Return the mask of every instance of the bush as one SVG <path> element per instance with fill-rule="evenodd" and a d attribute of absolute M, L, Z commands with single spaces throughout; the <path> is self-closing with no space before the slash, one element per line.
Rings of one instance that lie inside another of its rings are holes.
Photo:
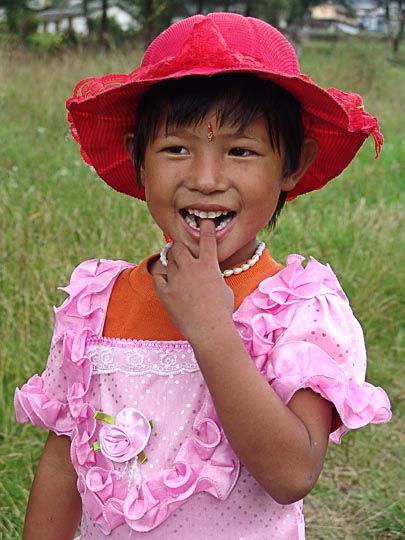
<path fill-rule="evenodd" d="M 39 52 L 50 53 L 58 52 L 62 50 L 65 46 L 65 42 L 64 35 L 57 33 L 33 33 L 27 37 L 26 44 L 34 49 Z"/>

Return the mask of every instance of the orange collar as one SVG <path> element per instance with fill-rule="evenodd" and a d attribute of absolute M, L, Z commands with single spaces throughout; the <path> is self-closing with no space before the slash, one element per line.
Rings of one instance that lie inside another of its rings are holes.
<path fill-rule="evenodd" d="M 138 266 L 126 269 L 118 276 L 110 298 L 104 328 L 103 335 L 107 337 L 144 340 L 158 340 L 163 341 L 184 339 L 172 322 L 160 301 L 153 286 L 152 277 L 148 270 L 149 264 L 159 256 L 153 255 L 146 259 Z M 226 278 L 226 283 L 234 292 L 234 311 L 238 308 L 246 296 L 255 290 L 262 280 L 277 273 L 284 267 L 272 259 L 268 250 L 266 249 L 256 264 L 247 271 Z"/>

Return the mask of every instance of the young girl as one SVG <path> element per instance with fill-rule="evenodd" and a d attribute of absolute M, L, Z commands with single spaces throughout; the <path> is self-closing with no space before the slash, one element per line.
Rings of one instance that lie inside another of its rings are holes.
<path fill-rule="evenodd" d="M 321 471 L 329 438 L 336 443 L 347 430 L 390 420 L 390 404 L 384 391 L 365 382 L 366 359 L 362 331 L 332 270 L 311 258 L 306 265 L 298 254 L 289 256 L 285 267 L 274 261 L 256 235 L 269 223 L 273 226 L 285 200 L 322 187 L 349 164 L 369 134 L 374 137 L 377 155 L 383 142 L 376 119 L 365 112 L 360 97 L 333 89 L 324 90 L 301 73 L 292 47 L 278 31 L 262 21 L 227 13 L 194 16 L 173 25 L 152 42 L 140 67 L 128 75 L 113 75 L 81 81 L 67 105 L 72 133 L 80 144 L 83 157 L 112 188 L 146 201 L 152 216 L 170 242 L 159 255 L 152 255 L 138 266 L 124 261 L 92 260 L 80 264 L 72 274 L 67 300 L 56 311 L 56 322 L 47 368 L 15 392 L 16 419 L 51 430 L 32 487 L 24 531 L 24 539 L 72 539 L 81 518 L 81 539 L 176 539 L 304 539 L 302 498 L 312 489 Z"/>

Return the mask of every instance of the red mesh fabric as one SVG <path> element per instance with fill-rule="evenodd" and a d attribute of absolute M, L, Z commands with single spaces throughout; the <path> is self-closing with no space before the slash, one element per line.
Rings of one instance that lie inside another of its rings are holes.
<path fill-rule="evenodd" d="M 373 136 L 375 143 L 375 152 L 378 157 L 383 141 L 377 120 L 365 111 L 360 96 L 346 93 L 336 89 L 325 90 L 317 85 L 307 76 L 301 73 L 293 47 L 279 31 L 260 20 L 230 13 L 214 13 L 206 16 L 197 15 L 174 24 L 156 38 L 146 52 L 141 66 L 129 74 L 108 75 L 103 77 L 86 79 L 76 86 L 73 97 L 67 101 L 72 135 L 80 143 L 83 159 L 94 167 L 100 177 L 116 190 L 144 200 L 144 190 L 138 187 L 132 163 L 124 147 L 124 135 L 133 129 L 136 118 L 137 103 L 144 92 L 153 84 L 171 78 L 178 78 L 188 75 L 212 75 L 220 73 L 249 72 L 274 82 L 293 94 L 301 102 L 306 135 L 317 140 L 319 144 L 319 152 L 316 160 L 289 196 L 289 200 L 299 195 L 322 187 L 346 168 L 369 135 Z"/>

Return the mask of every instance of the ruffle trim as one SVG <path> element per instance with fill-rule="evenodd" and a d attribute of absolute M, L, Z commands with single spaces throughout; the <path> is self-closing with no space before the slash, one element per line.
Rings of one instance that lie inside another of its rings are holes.
<path fill-rule="evenodd" d="M 340 443 L 343 435 L 349 430 L 359 428 L 371 423 L 377 424 L 387 422 L 391 417 L 389 400 L 384 390 L 365 382 L 360 385 L 350 380 L 342 367 L 321 349 L 314 344 L 298 342 L 297 343 L 289 342 L 288 344 L 275 349 L 271 359 L 273 372 L 278 374 L 271 382 L 272 387 L 284 402 L 288 403 L 297 390 L 308 388 L 319 394 L 328 401 L 333 403 L 342 423 L 340 427 L 331 433 L 330 438 L 334 443 Z M 285 377 L 285 363 L 287 357 L 294 357 L 294 362 L 289 363 L 290 374 Z"/>
<path fill-rule="evenodd" d="M 38 375 L 34 375 L 22 388 L 15 391 L 14 404 L 17 421 L 21 423 L 31 422 L 35 426 L 55 431 L 59 435 L 66 435 L 71 436 L 75 427 L 75 423 L 69 412 L 69 405 L 54 399 L 50 399 L 44 391 L 44 380 Z"/>
<path fill-rule="evenodd" d="M 287 267 L 277 274 L 263 281 L 257 290 L 253 292 L 234 315 L 235 322 L 247 350 L 261 372 L 284 402 L 288 403 L 296 391 L 309 387 L 334 405 L 343 425 L 330 434 L 331 441 L 340 443 L 342 435 L 351 429 L 359 428 L 370 423 L 378 424 L 387 422 L 391 419 L 390 403 L 387 395 L 383 389 L 352 377 L 347 370 L 316 344 L 305 341 L 289 341 L 283 344 L 278 344 L 278 339 L 289 327 L 299 305 L 303 302 L 322 295 L 335 296 L 348 305 L 347 299 L 336 277 L 329 266 L 325 266 L 311 258 L 307 265 L 303 266 L 303 257 L 291 254 L 287 259 Z"/>
<path fill-rule="evenodd" d="M 61 341 L 63 345 L 63 358 L 62 369 L 67 380 L 67 403 L 49 398 L 45 392 L 43 379 L 35 374 L 15 395 L 15 405 L 18 422 L 30 421 L 35 425 L 53 430 L 57 433 L 72 436 L 71 456 L 73 464 L 78 474 L 78 488 L 83 500 L 85 510 L 106 536 L 115 528 L 125 523 L 133 530 L 145 532 L 156 527 L 192 495 L 204 491 L 221 500 L 226 499 L 237 481 L 240 465 L 221 428 L 211 398 L 207 391 L 204 403 L 195 420 L 193 428 L 193 436 L 185 440 L 178 453 L 171 469 L 160 471 L 143 481 L 133 483 L 132 473 L 137 467 L 136 458 L 131 459 L 122 471 L 115 468 L 113 462 L 94 448 L 99 432 L 99 423 L 94 417 L 96 410 L 85 400 L 93 369 L 91 361 L 87 355 L 88 344 L 93 338 L 101 336 L 108 302 L 115 279 L 122 270 L 131 265 L 121 261 L 103 261 L 91 260 L 81 264 L 73 272 L 69 286 L 63 289 L 69 296 L 61 306 L 55 310 L 56 320 L 53 342 Z"/>
<path fill-rule="evenodd" d="M 36 426 L 53 430 L 58 434 L 72 436 L 79 416 L 90 381 L 92 370 L 91 362 L 85 354 L 86 339 L 93 335 L 99 335 L 102 331 L 108 299 L 117 276 L 123 269 L 132 265 L 123 261 L 109 261 L 93 259 L 82 263 L 73 271 L 69 286 L 60 289 L 69 295 L 60 307 L 54 309 L 56 320 L 52 343 L 62 340 L 63 346 L 63 370 L 68 382 L 67 402 L 63 402 L 50 398 L 45 391 L 43 378 L 35 374 L 21 389 L 16 389 L 14 401 L 17 420 L 22 423 L 30 421 Z"/>
<path fill-rule="evenodd" d="M 191 496 L 204 491 L 221 500 L 226 499 L 237 481 L 240 465 L 221 429 L 210 397 L 207 395 L 204 405 L 197 415 L 193 427 L 194 435 L 184 441 L 175 459 L 172 468 L 156 472 L 153 476 L 135 485 L 132 476 L 125 470 L 121 473 L 113 467 L 112 463 L 101 454 L 92 452 L 91 445 L 96 428 L 92 413 L 88 415 L 86 427 L 81 436 L 74 439 L 72 452 L 73 460 L 77 460 L 76 468 L 81 472 L 85 466 L 85 472 L 79 474 L 78 489 L 82 496 L 86 511 L 93 522 L 98 525 L 103 534 L 108 535 L 115 528 L 125 523 L 132 529 L 138 532 L 146 532 L 157 527 Z M 127 464 L 129 472 L 138 465 L 133 460 Z"/>

